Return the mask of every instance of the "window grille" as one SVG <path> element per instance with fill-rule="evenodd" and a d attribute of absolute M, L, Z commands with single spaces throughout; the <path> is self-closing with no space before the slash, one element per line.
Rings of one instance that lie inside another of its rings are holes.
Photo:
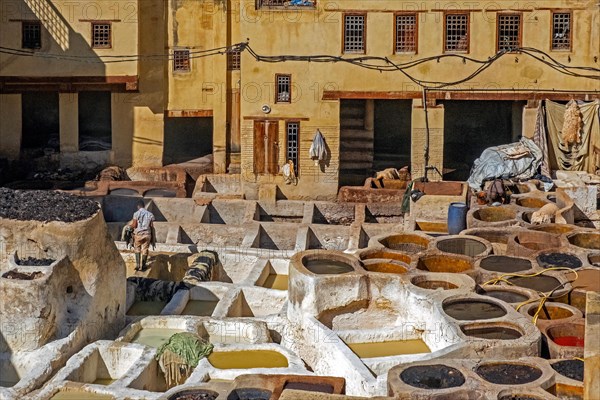
<path fill-rule="evenodd" d="M 92 23 L 92 48 L 111 48 L 111 23 Z"/>
<path fill-rule="evenodd" d="M 344 36 L 343 40 L 344 44 L 344 53 L 365 53 L 365 15 L 344 15 Z"/>
<path fill-rule="evenodd" d="M 37 21 L 23 21 L 22 24 L 22 48 L 33 49 L 37 49 L 41 48 L 41 23 Z"/>
<path fill-rule="evenodd" d="M 190 54 L 189 50 L 174 50 L 173 55 L 173 70 L 176 72 L 186 72 L 190 71 Z"/>
<path fill-rule="evenodd" d="M 294 164 L 294 169 L 297 176 L 298 171 L 299 135 L 299 122 L 287 122 L 287 146 L 286 161 L 291 160 Z"/>
<path fill-rule="evenodd" d="M 291 103 L 291 75 L 277 74 L 276 77 L 276 102 L 281 103 Z"/>
<path fill-rule="evenodd" d="M 509 51 L 521 47 L 521 14 L 500 14 L 498 17 L 498 51 Z"/>
<path fill-rule="evenodd" d="M 227 52 L 227 69 L 230 70 L 240 70 L 241 64 L 241 54 L 239 50 L 231 50 Z"/>
<path fill-rule="evenodd" d="M 417 15 L 415 14 L 405 15 L 396 15 L 396 38 L 395 51 L 398 53 L 416 53 L 417 49 Z"/>
<path fill-rule="evenodd" d="M 567 12 L 557 12 L 553 14 L 552 39 L 552 50 L 571 50 L 571 13 Z"/>
<path fill-rule="evenodd" d="M 468 52 L 469 38 L 469 14 L 447 14 L 445 17 L 445 39 L 444 50 L 448 52 Z"/>

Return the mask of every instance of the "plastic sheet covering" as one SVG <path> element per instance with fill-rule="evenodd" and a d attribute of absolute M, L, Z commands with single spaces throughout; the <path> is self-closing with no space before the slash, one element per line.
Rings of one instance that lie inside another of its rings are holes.
<path fill-rule="evenodd" d="M 545 101 L 546 111 L 546 123 L 547 133 L 551 146 L 549 154 L 550 162 L 550 167 L 555 170 L 580 171 L 594 172 L 594 168 L 593 163 L 590 159 L 592 145 L 600 146 L 600 118 L 599 114 L 600 106 L 600 99 L 590 103 L 578 102 L 582 125 L 579 137 L 580 141 L 565 141 L 562 130 L 564 125 L 566 106 L 561 104 L 547 100 Z"/>
<path fill-rule="evenodd" d="M 470 187 L 476 190 L 481 190 L 484 181 L 495 179 L 507 179 L 511 178 L 522 179 L 529 179 L 537 172 L 542 160 L 542 151 L 533 141 L 527 138 L 522 138 L 519 142 L 487 148 L 475 162 L 471 170 L 471 175 L 467 181 Z"/>
<path fill-rule="evenodd" d="M 318 162 L 325 160 L 327 156 L 327 151 L 325 143 L 324 138 L 321 132 L 317 129 L 310 148 L 309 150 L 310 158 Z"/>

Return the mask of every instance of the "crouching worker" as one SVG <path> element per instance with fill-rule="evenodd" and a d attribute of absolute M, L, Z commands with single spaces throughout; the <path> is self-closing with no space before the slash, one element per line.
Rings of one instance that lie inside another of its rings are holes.
<path fill-rule="evenodd" d="M 150 212 L 146 210 L 143 200 L 139 200 L 136 204 L 137 210 L 133 215 L 133 219 L 129 224 L 133 229 L 133 238 L 136 263 L 135 271 L 144 271 L 146 266 L 148 256 L 149 246 L 151 245 L 155 248 L 155 234 L 153 225 L 154 215 Z"/>

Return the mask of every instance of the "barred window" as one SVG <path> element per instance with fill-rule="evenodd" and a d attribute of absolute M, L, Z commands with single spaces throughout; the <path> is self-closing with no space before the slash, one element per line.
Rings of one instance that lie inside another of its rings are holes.
<path fill-rule="evenodd" d="M 239 50 L 235 50 L 233 49 L 227 52 L 227 69 L 230 70 L 240 70 L 241 64 L 241 54 Z"/>
<path fill-rule="evenodd" d="M 41 23 L 38 21 L 22 21 L 22 48 L 33 49 L 37 49 L 41 48 Z"/>
<path fill-rule="evenodd" d="M 402 14 L 400 15 L 396 15 L 396 22 L 395 26 L 396 30 L 396 34 L 395 51 L 398 53 L 417 53 L 417 14 Z"/>
<path fill-rule="evenodd" d="M 173 50 L 173 68 L 174 72 L 190 72 L 190 50 Z"/>
<path fill-rule="evenodd" d="M 572 14 L 569 12 L 553 12 L 552 33 L 552 50 L 571 50 L 571 18 Z"/>
<path fill-rule="evenodd" d="M 111 38 L 111 23 L 92 23 L 92 48 L 111 48 L 112 39 Z"/>
<path fill-rule="evenodd" d="M 521 47 L 521 14 L 498 14 L 498 44 L 498 51 L 509 51 Z"/>
<path fill-rule="evenodd" d="M 346 53 L 365 53 L 366 25 L 365 27 L 366 14 L 354 14 L 350 15 L 344 15 L 343 50 Z"/>
<path fill-rule="evenodd" d="M 276 88 L 276 103 L 291 103 L 291 75 L 287 74 L 276 74 L 276 80 L 275 84 Z"/>
<path fill-rule="evenodd" d="M 469 52 L 469 14 L 453 14 L 445 14 L 445 36 L 444 51 L 449 52 Z"/>
<path fill-rule="evenodd" d="M 287 140 L 286 161 L 291 160 L 294 164 L 294 172 L 298 175 L 298 165 L 299 143 L 299 122 L 288 122 L 286 128 L 287 136 Z"/>

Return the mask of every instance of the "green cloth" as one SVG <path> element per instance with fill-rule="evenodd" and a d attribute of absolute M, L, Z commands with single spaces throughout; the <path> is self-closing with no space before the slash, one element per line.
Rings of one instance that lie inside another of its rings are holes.
<path fill-rule="evenodd" d="M 189 332 L 180 332 L 182 333 L 177 333 L 170 337 L 168 341 L 159 348 L 155 359 L 159 360 L 162 354 L 167 350 L 168 350 L 176 354 L 184 360 L 186 365 L 192 367 L 196 367 L 201 359 L 209 355 L 212 351 L 214 346 L 197 335 Z"/>
<path fill-rule="evenodd" d="M 415 181 L 411 181 L 407 186 L 407 187 L 404 194 L 401 207 L 401 211 L 404 213 L 409 213 L 410 211 L 410 194 L 412 190 Z"/>

